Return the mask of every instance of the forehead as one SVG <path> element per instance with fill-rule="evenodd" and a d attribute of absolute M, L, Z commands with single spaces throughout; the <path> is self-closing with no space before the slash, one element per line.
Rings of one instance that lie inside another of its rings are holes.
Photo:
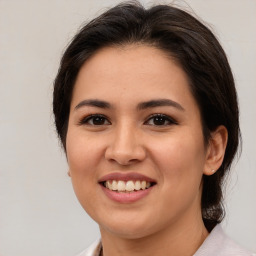
<path fill-rule="evenodd" d="M 186 75 L 180 66 L 177 61 L 165 52 L 159 49 L 152 46 L 140 44 L 132 44 L 132 45 L 105 47 L 99 50 L 88 59 L 81 68 L 79 74 L 84 73 L 91 73 L 91 76 L 97 72 L 101 72 L 101 76 L 104 75 L 112 77 L 119 77 L 120 71 L 123 77 L 124 75 L 128 76 L 123 79 L 124 81 L 127 77 L 131 77 L 131 75 L 139 77 L 146 76 L 156 77 L 164 74 L 167 79 L 169 73 L 175 73 L 179 69 L 180 73 L 184 73 L 182 75 L 186 80 Z"/>
<path fill-rule="evenodd" d="M 72 101 L 76 101 L 83 100 L 83 97 L 94 98 L 103 98 L 107 100 L 127 100 L 131 99 L 134 100 L 144 98 L 143 100 L 147 100 L 151 98 L 164 98 L 168 96 L 174 100 L 182 102 L 189 98 L 193 98 L 190 91 L 187 75 L 180 66 L 169 56 L 163 51 L 151 46 L 143 45 L 128 45 L 121 47 L 106 47 L 101 49 L 85 62 L 80 70 L 75 84 Z"/>

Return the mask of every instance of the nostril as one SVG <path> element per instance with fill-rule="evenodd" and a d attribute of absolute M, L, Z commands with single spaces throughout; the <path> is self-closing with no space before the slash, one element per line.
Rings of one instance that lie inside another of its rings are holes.
<path fill-rule="evenodd" d="M 138 162 L 141 160 L 134 158 L 132 158 L 127 155 L 115 155 L 117 156 L 113 156 L 108 158 L 106 157 L 107 160 L 114 163 L 115 162 L 123 166 L 127 166 Z"/>
<path fill-rule="evenodd" d="M 122 140 L 115 139 L 112 145 L 111 143 L 107 149 L 106 147 L 105 155 L 105 159 L 112 162 L 116 162 L 121 165 L 128 165 L 144 160 L 146 155 L 145 149 L 133 139 L 131 137 L 128 139 L 122 138 Z"/>

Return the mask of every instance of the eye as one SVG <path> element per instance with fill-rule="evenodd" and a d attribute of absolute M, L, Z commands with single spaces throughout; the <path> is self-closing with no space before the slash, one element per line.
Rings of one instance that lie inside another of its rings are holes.
<path fill-rule="evenodd" d="M 81 125 L 88 125 L 97 126 L 106 125 L 110 125 L 110 123 L 107 118 L 103 115 L 97 114 L 92 114 L 94 115 L 90 115 L 82 119 L 79 123 Z"/>
<path fill-rule="evenodd" d="M 178 124 L 177 121 L 176 121 L 172 118 L 166 115 L 162 114 L 154 114 L 149 117 L 145 123 L 145 124 L 155 126 L 166 126 L 175 124 L 176 125 Z"/>

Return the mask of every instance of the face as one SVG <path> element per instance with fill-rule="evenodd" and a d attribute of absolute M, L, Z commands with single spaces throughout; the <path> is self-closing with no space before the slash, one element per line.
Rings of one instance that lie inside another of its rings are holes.
<path fill-rule="evenodd" d="M 206 164 L 207 155 L 202 132 L 199 108 L 190 91 L 187 77 L 181 67 L 165 55 L 162 51 L 149 46 L 141 45 L 133 45 L 120 48 L 112 47 L 101 49 L 82 66 L 76 81 L 72 97 L 66 144 L 68 162 L 73 186 L 78 199 L 85 210 L 99 225 L 102 232 L 106 232 L 122 237 L 139 238 L 192 221 L 195 216 L 201 216 L 200 204 L 202 175 Z"/>

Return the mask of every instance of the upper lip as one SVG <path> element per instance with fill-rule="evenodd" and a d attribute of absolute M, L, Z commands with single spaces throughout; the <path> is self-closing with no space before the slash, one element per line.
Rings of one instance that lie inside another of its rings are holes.
<path fill-rule="evenodd" d="M 140 181 L 147 181 L 152 183 L 152 182 L 156 183 L 157 182 L 153 179 L 149 177 L 139 173 L 134 172 L 124 173 L 118 172 L 114 172 L 103 176 L 99 179 L 99 183 L 102 182 L 104 182 L 108 180 L 118 180 L 127 181 L 131 180 L 135 181 L 139 180 Z"/>

